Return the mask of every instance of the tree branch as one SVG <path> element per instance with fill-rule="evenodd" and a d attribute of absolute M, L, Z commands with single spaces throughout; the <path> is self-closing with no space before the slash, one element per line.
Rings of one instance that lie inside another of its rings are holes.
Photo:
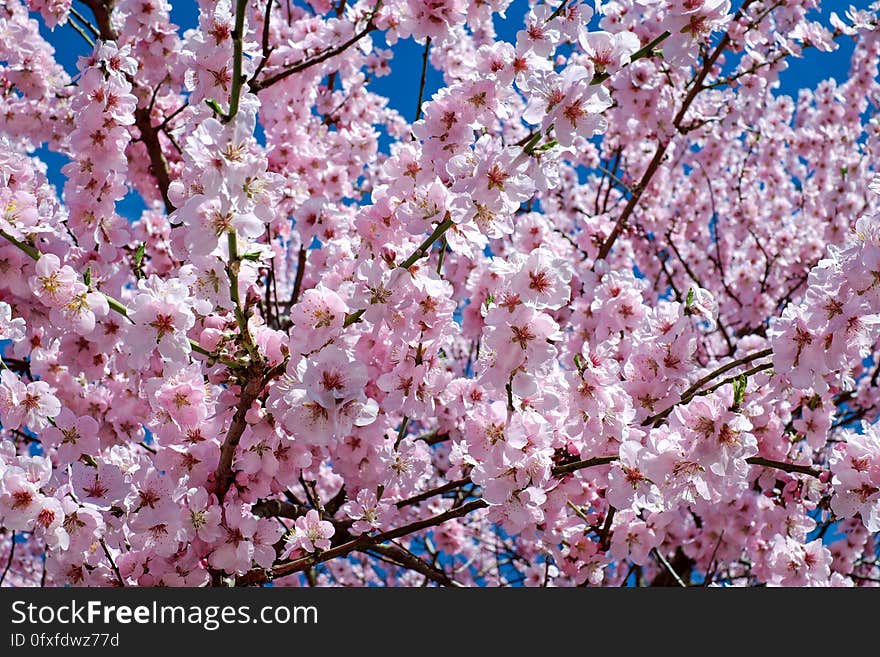
<path fill-rule="evenodd" d="M 773 350 L 768 348 L 731 361 L 719 367 L 700 379 L 683 392 L 678 402 L 663 411 L 648 417 L 642 422 L 642 426 L 647 426 L 651 424 L 655 424 L 670 414 L 672 410 L 675 406 L 689 402 L 705 384 L 710 382 L 719 376 L 735 368 L 761 358 L 772 355 Z"/>
<path fill-rule="evenodd" d="M 420 573 L 430 580 L 442 586 L 453 587 L 461 586 L 449 577 L 446 573 L 432 566 L 410 552 L 396 545 L 375 545 L 363 551 L 367 553 L 374 552 L 395 562 L 401 566 Z"/>
<path fill-rule="evenodd" d="M 245 381 L 241 388 L 239 402 L 222 446 L 220 458 L 214 474 L 214 491 L 221 504 L 234 479 L 232 468 L 235 452 L 245 428 L 247 427 L 246 415 L 264 387 L 262 372 L 257 370 L 258 366 L 252 365 L 247 371 Z"/>
<path fill-rule="evenodd" d="M 426 519 L 372 536 L 363 535 L 333 548 L 278 565 L 268 570 L 255 569 L 236 579 L 238 584 L 247 585 L 261 584 L 276 578 L 303 571 L 321 563 L 349 554 L 354 551 L 363 551 L 385 542 L 425 529 L 445 523 L 449 520 L 467 515 L 474 511 L 488 507 L 488 503 L 481 499 L 467 503 Z"/>
<path fill-rule="evenodd" d="M 752 465 L 776 469 L 791 473 L 798 473 L 808 475 L 818 479 L 823 472 L 810 466 L 779 461 L 756 456 L 747 458 L 746 462 Z"/>
<path fill-rule="evenodd" d="M 412 122 L 417 122 L 421 116 L 428 64 L 430 48 L 432 42 L 431 38 L 427 36 L 422 58 L 422 65 L 417 105 L 414 121 Z"/>
<path fill-rule="evenodd" d="M 461 479 L 455 480 L 429 490 L 414 496 L 407 498 L 396 503 L 398 509 L 417 504 L 438 495 L 459 489 L 469 484 L 473 483 L 469 476 Z"/>
<path fill-rule="evenodd" d="M 340 54 L 377 28 L 373 21 L 381 5 L 381 0 L 379 0 L 374 7 L 364 28 L 338 47 L 329 49 L 316 57 L 299 62 L 280 72 L 262 80 L 252 80 L 249 85 L 252 92 L 257 93 L 291 76 L 334 57 Z"/>
<path fill-rule="evenodd" d="M 633 189 L 633 193 L 611 232 L 600 249 L 597 260 L 606 259 L 614 243 L 622 231 L 644 192 L 660 165 L 672 140 L 660 142 L 654 155 L 640 181 Z M 703 83 L 718 59 L 730 43 L 730 34 L 725 33 L 712 53 L 704 62 L 673 121 L 673 125 L 678 132 L 689 108 L 703 87 Z M 737 20 L 754 0 L 745 0 L 733 20 Z"/>
<path fill-rule="evenodd" d="M 109 550 L 103 537 L 99 541 L 99 542 L 106 557 L 117 579 L 119 586 L 123 588 L 126 586 L 124 580 L 118 567 Z"/>
<path fill-rule="evenodd" d="M 170 184 L 170 177 L 167 160 L 164 155 L 159 138 L 159 129 L 152 125 L 149 107 L 137 107 L 134 114 L 135 124 L 141 135 L 141 140 L 146 148 L 150 161 L 150 171 L 156 180 L 165 207 L 166 213 L 171 214 L 175 209 L 168 195 L 168 188 Z M 95 17 L 101 40 L 118 42 L 119 36 L 112 24 L 111 16 L 116 0 L 82 0 L 90 9 Z M 131 85 L 136 86 L 137 82 L 133 77 L 126 75 Z"/>

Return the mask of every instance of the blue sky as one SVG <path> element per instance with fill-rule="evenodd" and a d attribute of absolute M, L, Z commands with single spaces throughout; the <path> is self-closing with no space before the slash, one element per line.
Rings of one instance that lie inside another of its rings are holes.
<path fill-rule="evenodd" d="M 395 44 L 391 75 L 370 82 L 373 91 L 389 98 L 390 105 L 411 121 L 414 115 L 420 77 L 423 46 L 408 38 Z M 833 53 L 807 52 L 803 59 L 789 59 L 789 69 L 783 73 L 778 92 L 796 96 L 799 88 L 812 87 L 829 76 L 841 81 L 847 77 L 853 44 L 850 39 L 842 39 L 838 50 Z M 68 26 L 58 26 L 53 32 L 41 25 L 42 34 L 55 46 L 57 59 L 71 74 L 76 73 L 76 58 L 87 53 L 88 46 L 76 32 Z M 496 16 L 495 24 L 499 39 L 514 41 L 516 32 L 522 27 L 522 19 L 528 10 L 528 0 L 514 0 L 506 13 L 506 20 Z M 172 0 L 172 20 L 183 30 L 197 25 L 197 3 L 193 0 Z M 64 182 L 58 171 L 67 160 L 62 156 L 40 149 L 37 154 L 48 164 L 50 181 L 60 190 Z M 859 7 L 867 5 L 867 0 L 824 0 L 822 14 L 824 18 L 835 10 L 842 18 L 849 4 Z M 138 217 L 143 205 L 138 197 L 132 194 L 118 205 L 118 211 L 130 218 Z M 442 84 L 441 73 L 430 67 L 426 81 L 425 98 L 429 98 Z M 85 14 L 90 14 L 80 3 L 76 3 Z"/>

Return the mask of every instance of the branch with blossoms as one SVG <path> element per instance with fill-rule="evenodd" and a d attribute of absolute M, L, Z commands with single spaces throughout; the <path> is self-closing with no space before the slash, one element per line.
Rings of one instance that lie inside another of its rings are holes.
<path fill-rule="evenodd" d="M 484 499 L 476 499 L 426 519 L 414 522 L 402 527 L 372 535 L 365 534 L 309 556 L 276 565 L 269 569 L 258 568 L 236 579 L 237 585 L 258 585 L 308 569 L 320 563 L 347 556 L 353 551 L 383 548 L 385 543 L 467 515 L 490 506 Z M 819 478 L 821 473 L 817 469 L 799 464 L 787 463 L 759 457 L 749 457 L 745 461 L 752 465 L 807 475 Z M 610 464 L 618 460 L 619 456 L 611 455 L 572 462 L 553 468 L 553 476 L 560 477 L 588 468 Z M 397 503 L 398 508 L 416 504 L 436 496 L 459 489 L 473 483 L 470 477 L 448 483 Z M 264 511 L 271 515 L 287 515 L 300 518 L 301 511 L 295 508 L 287 509 L 287 505 L 266 505 Z M 600 534 L 600 543 L 605 544 L 613 516 L 613 507 Z M 454 584 L 442 573 L 440 583 L 448 587 Z M 437 582 L 438 577 L 436 571 L 427 577 Z"/>
<path fill-rule="evenodd" d="M 168 165 L 159 136 L 160 130 L 153 124 L 151 116 L 151 106 L 136 108 L 134 114 L 135 124 L 140 133 L 140 138 L 146 147 L 150 162 L 150 171 L 154 177 L 163 201 L 166 212 L 171 213 L 175 209 L 168 195 L 168 190 L 171 180 Z M 119 36 L 112 24 L 111 17 L 116 0 L 80 0 L 93 12 L 98 28 L 98 35 L 104 41 L 117 41 Z M 135 79 L 131 77 L 130 82 L 134 83 Z"/>
<path fill-rule="evenodd" d="M 652 158 L 641 179 L 633 188 L 632 194 L 598 253 L 598 260 L 607 258 L 617 238 L 627 223 L 647 187 L 663 161 L 670 143 L 669 141 L 661 141 L 658 145 Z M 689 89 L 672 121 L 672 126 L 675 131 L 680 131 L 684 120 L 691 106 L 703 88 L 703 84 L 706 78 L 712 70 L 719 58 L 729 46 L 730 40 L 729 33 L 725 33 L 709 55 L 705 59 L 699 71 L 688 85 Z M 753 4 L 755 0 L 745 0 L 731 21 L 736 22 L 745 15 L 749 7 Z M 754 24 L 761 23 L 759 18 Z"/>
<path fill-rule="evenodd" d="M 260 80 L 254 79 L 247 84 L 253 93 L 257 93 L 282 81 L 290 76 L 295 75 L 324 62 L 345 52 L 372 32 L 377 29 L 374 20 L 382 4 L 382 0 L 377 0 L 369 14 L 367 15 L 364 27 L 348 40 L 336 47 L 330 48 L 315 56 L 288 66 L 279 72 Z"/>

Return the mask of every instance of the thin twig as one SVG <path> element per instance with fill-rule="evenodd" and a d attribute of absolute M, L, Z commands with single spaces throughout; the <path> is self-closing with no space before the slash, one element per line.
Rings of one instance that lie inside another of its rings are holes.
<path fill-rule="evenodd" d="M 714 370 L 697 381 L 681 394 L 679 401 L 663 411 L 648 417 L 642 422 L 642 426 L 647 426 L 656 423 L 669 415 L 675 406 L 686 403 L 692 399 L 702 387 L 719 376 L 735 368 L 761 358 L 772 355 L 773 351 L 771 347 L 728 362 Z"/>
<path fill-rule="evenodd" d="M 415 123 L 420 119 L 422 111 L 422 106 L 424 94 L 430 49 L 432 41 L 430 36 L 427 37 L 422 57 L 422 66 L 417 104 L 414 121 Z"/>
<path fill-rule="evenodd" d="M 78 33 L 86 42 L 91 48 L 95 48 L 95 43 L 93 39 L 89 37 L 80 25 L 74 20 L 73 16 L 71 16 L 68 21 L 68 25 Z"/>
<path fill-rule="evenodd" d="M 262 33 L 261 46 L 262 56 L 252 76 L 255 80 L 262 71 L 268 60 L 273 50 L 269 44 L 270 31 L 271 11 L 273 4 L 273 0 L 267 0 Z"/>
<path fill-rule="evenodd" d="M 381 4 L 380 0 L 375 6 L 364 28 L 338 47 L 329 49 L 316 57 L 299 62 L 276 74 L 262 80 L 252 80 L 249 84 L 251 91 L 256 93 L 277 83 L 295 74 L 328 60 L 340 54 L 377 28 L 373 21 Z"/>
<path fill-rule="evenodd" d="M 653 549 L 654 554 L 680 587 L 687 588 L 687 585 L 673 568 L 666 558 L 665 558 L 658 548 Z"/>
<path fill-rule="evenodd" d="M 364 535 L 325 551 L 284 563 L 267 570 L 255 569 L 238 578 L 237 583 L 250 585 L 263 583 L 270 580 L 306 570 L 318 564 L 347 555 L 354 551 L 362 551 L 373 546 L 419 531 L 442 524 L 448 521 L 489 506 L 485 500 L 479 499 L 449 510 L 426 519 L 371 536 Z"/>
<path fill-rule="evenodd" d="M 105 555 L 108 560 L 117 579 L 120 587 L 126 587 L 125 582 L 118 567 L 109 550 L 109 549 L 103 537 L 99 541 Z"/>

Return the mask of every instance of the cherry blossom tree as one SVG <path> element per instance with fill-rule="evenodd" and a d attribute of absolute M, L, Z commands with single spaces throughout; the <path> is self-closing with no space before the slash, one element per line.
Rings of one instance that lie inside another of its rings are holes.
<path fill-rule="evenodd" d="M 306 586 L 876 585 L 880 580 L 880 327 L 880 3 L 821 14 L 818 0 L 536 0 L 515 11 L 508 0 L 199 0 L 197 27 L 183 31 L 171 22 L 168 0 L 5 0 L 0 15 L 0 584 L 19 586 Z M 849 74 L 789 97 L 778 90 L 790 61 L 806 54 L 819 59 L 844 44 L 853 48 Z M 375 91 L 375 80 L 395 69 L 395 44 L 405 39 L 423 49 L 420 79 L 410 80 L 411 114 L 403 115 Z M 73 76 L 57 61 L 53 34 L 77 31 L 82 55 Z M 141 216 L 125 216 L 119 203 L 133 193 L 144 200 Z M 498 37 L 495 20 L 521 24 L 511 40 Z M 67 161 L 54 175 L 40 156 L 49 151 Z M 433 70 L 443 79 L 435 94 L 425 82 Z"/>

